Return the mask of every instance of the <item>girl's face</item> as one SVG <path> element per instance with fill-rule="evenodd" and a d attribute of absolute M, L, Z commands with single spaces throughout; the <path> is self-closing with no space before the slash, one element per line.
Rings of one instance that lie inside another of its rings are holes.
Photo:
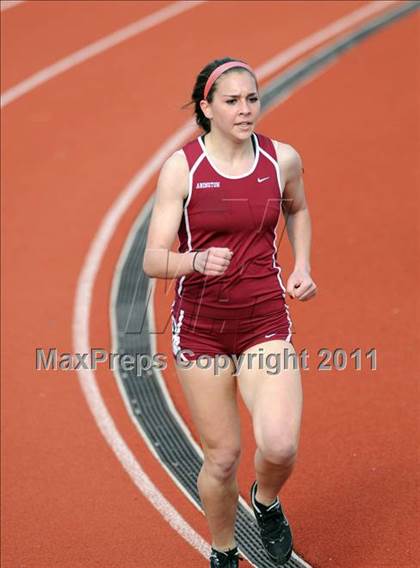
<path fill-rule="evenodd" d="M 216 88 L 213 96 L 213 100 L 210 104 L 206 100 L 201 101 L 201 107 L 206 117 L 211 119 L 211 126 L 212 130 L 218 130 L 230 138 L 241 140 L 249 138 L 254 128 L 260 112 L 260 102 L 255 80 L 251 74 L 247 72 L 239 72 L 233 71 L 221 76 L 218 80 Z"/>

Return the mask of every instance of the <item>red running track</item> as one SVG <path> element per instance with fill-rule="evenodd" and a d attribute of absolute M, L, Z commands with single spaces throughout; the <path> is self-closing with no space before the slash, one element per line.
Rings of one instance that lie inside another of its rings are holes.
<path fill-rule="evenodd" d="M 172 529 L 131 481 L 98 430 L 73 372 L 35 372 L 35 347 L 56 346 L 60 352 L 73 351 L 72 328 L 75 289 L 85 255 L 105 214 L 130 179 L 189 115 L 178 110 L 189 97 L 193 79 L 202 64 L 223 52 L 239 56 L 258 66 L 277 53 L 365 3 L 359 2 L 256 3 L 212 2 L 196 7 L 62 74 L 4 108 L 2 119 L 2 517 L 2 559 L 7 568 L 205 566 L 205 559 Z M 364 41 L 261 120 L 259 130 L 295 146 L 304 158 L 305 181 L 314 224 L 313 272 L 321 293 L 313 304 L 292 304 L 297 346 L 310 350 L 310 369 L 303 374 L 305 403 L 298 467 L 281 493 L 295 534 L 296 550 L 314 566 L 355 567 L 416 566 L 419 550 L 414 536 L 419 514 L 416 505 L 417 453 L 415 316 L 417 271 L 414 228 L 416 217 L 419 144 L 415 45 L 419 16 L 411 15 Z M 65 55 L 168 4 L 141 2 L 28 2 L 2 13 L 2 92 Z M 102 368 L 96 375 L 100 391 L 124 440 L 151 479 L 194 530 L 209 540 L 204 518 L 185 498 L 150 453 L 129 418 L 112 375 Z M 111 281 L 119 254 L 132 223 L 154 189 L 154 178 L 132 205 L 116 229 L 95 283 L 90 331 L 91 344 L 111 349 L 108 312 Z M 319 372 L 318 350 L 340 348 L 347 350 L 377 348 L 378 371 L 370 371 L 363 361 L 363 371 Z M 246 496 L 253 476 L 253 441 L 249 418 L 241 405 L 244 450 L 239 475 L 240 492 Z M 179 413 L 195 432 L 171 366 L 164 375 Z M 162 321 L 171 302 L 159 282 L 157 316 Z M 290 251 L 283 242 L 279 254 L 286 276 L 291 268 Z M 169 334 L 157 346 L 169 353 Z"/>

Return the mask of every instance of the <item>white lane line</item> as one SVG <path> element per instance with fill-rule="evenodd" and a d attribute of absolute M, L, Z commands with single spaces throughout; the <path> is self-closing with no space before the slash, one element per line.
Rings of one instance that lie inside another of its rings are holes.
<path fill-rule="evenodd" d="M 24 0 L 1 0 L 0 5 L 0 11 L 3 12 L 20 4 L 24 3 Z"/>
<path fill-rule="evenodd" d="M 79 276 L 75 298 L 73 325 L 73 343 L 75 352 L 90 353 L 89 329 L 92 295 L 97 274 L 109 243 L 121 219 L 133 201 L 157 172 L 166 158 L 196 133 L 196 123 L 191 119 L 164 143 L 132 180 L 113 203 L 103 220 L 90 246 Z M 121 436 L 104 402 L 96 381 L 95 374 L 90 370 L 78 370 L 79 381 L 88 406 L 103 436 L 135 484 L 177 532 L 202 554 L 207 557 L 210 546 L 186 522 L 173 508 L 147 476 Z M 265 79 L 267 71 L 262 66 L 256 70 L 260 79 Z M 276 55 L 277 61 L 284 61 L 284 51 Z M 351 23 L 353 13 L 348 16 Z"/>
<path fill-rule="evenodd" d="M 189 525 L 172 505 L 162 494 L 153 483 L 138 462 L 119 433 L 105 405 L 91 370 L 79 371 L 80 384 L 90 409 L 94 416 L 99 429 L 120 462 L 136 486 L 177 533 L 181 535 L 186 541 L 203 555 L 207 557 L 210 551 L 210 547 L 202 537 Z M 76 322 L 74 332 L 80 345 L 89 344 L 89 339 L 86 335 L 88 330 L 78 327 Z M 86 299 L 80 295 L 87 293 L 87 286 L 82 284 L 78 291 L 78 303 L 80 307 Z M 75 319 L 83 318 L 83 314 L 79 313 Z M 83 311 L 83 305 L 79 310 Z"/>
<path fill-rule="evenodd" d="M 89 320 L 94 283 L 105 251 L 114 232 L 117 223 L 135 197 L 161 165 L 166 156 L 173 152 L 188 138 L 195 132 L 195 126 L 191 121 L 165 144 L 161 148 L 125 189 L 107 213 L 91 245 L 78 280 L 73 321 L 73 345 L 76 353 L 82 353 L 90 343 L 89 336 Z M 103 400 L 92 369 L 77 370 L 80 385 L 89 408 L 103 436 L 134 483 L 177 533 L 207 559 L 210 553 L 210 546 L 184 519 L 153 483 L 147 475 L 121 436 Z"/>
<path fill-rule="evenodd" d="M 273 73 L 283 66 L 317 46 L 345 31 L 353 25 L 357 24 L 375 14 L 385 10 L 389 6 L 395 4 L 398 0 L 376 0 L 365 5 L 360 8 L 328 25 L 317 32 L 305 38 L 271 59 L 257 69 L 258 78 L 266 77 Z"/>
<path fill-rule="evenodd" d="M 49 66 L 37 72 L 13 87 L 6 91 L 1 96 L 1 101 L 0 108 L 2 108 L 46 82 L 62 73 L 87 60 L 139 34 L 203 3 L 206 0 L 183 0 L 173 3 L 109 35 L 104 37 L 69 55 Z"/>

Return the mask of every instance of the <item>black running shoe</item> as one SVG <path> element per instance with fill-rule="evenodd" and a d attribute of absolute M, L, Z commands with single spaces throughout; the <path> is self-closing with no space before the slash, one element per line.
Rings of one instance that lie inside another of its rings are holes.
<path fill-rule="evenodd" d="M 210 558 L 210 568 L 238 568 L 239 564 L 239 560 L 244 560 L 239 555 L 237 547 L 226 552 L 219 551 L 212 548 Z"/>
<path fill-rule="evenodd" d="M 288 522 L 283 512 L 278 497 L 275 502 L 267 508 L 261 509 L 256 501 L 257 482 L 255 481 L 251 488 L 251 503 L 259 527 L 263 545 L 270 558 L 279 565 L 285 564 L 292 554 L 292 533 Z"/>

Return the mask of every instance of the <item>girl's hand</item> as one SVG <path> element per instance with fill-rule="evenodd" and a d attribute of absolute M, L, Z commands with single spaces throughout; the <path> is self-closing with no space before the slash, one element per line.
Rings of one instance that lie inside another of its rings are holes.
<path fill-rule="evenodd" d="M 200 252 L 195 256 L 194 266 L 196 270 L 205 275 L 217 276 L 222 274 L 227 270 L 234 252 L 229 249 L 222 247 L 212 247 Z"/>
<path fill-rule="evenodd" d="M 288 279 L 287 286 L 287 292 L 291 299 L 295 298 L 302 301 L 306 301 L 314 297 L 317 291 L 317 287 L 311 277 L 309 272 L 304 270 L 299 269 L 295 269 Z"/>

